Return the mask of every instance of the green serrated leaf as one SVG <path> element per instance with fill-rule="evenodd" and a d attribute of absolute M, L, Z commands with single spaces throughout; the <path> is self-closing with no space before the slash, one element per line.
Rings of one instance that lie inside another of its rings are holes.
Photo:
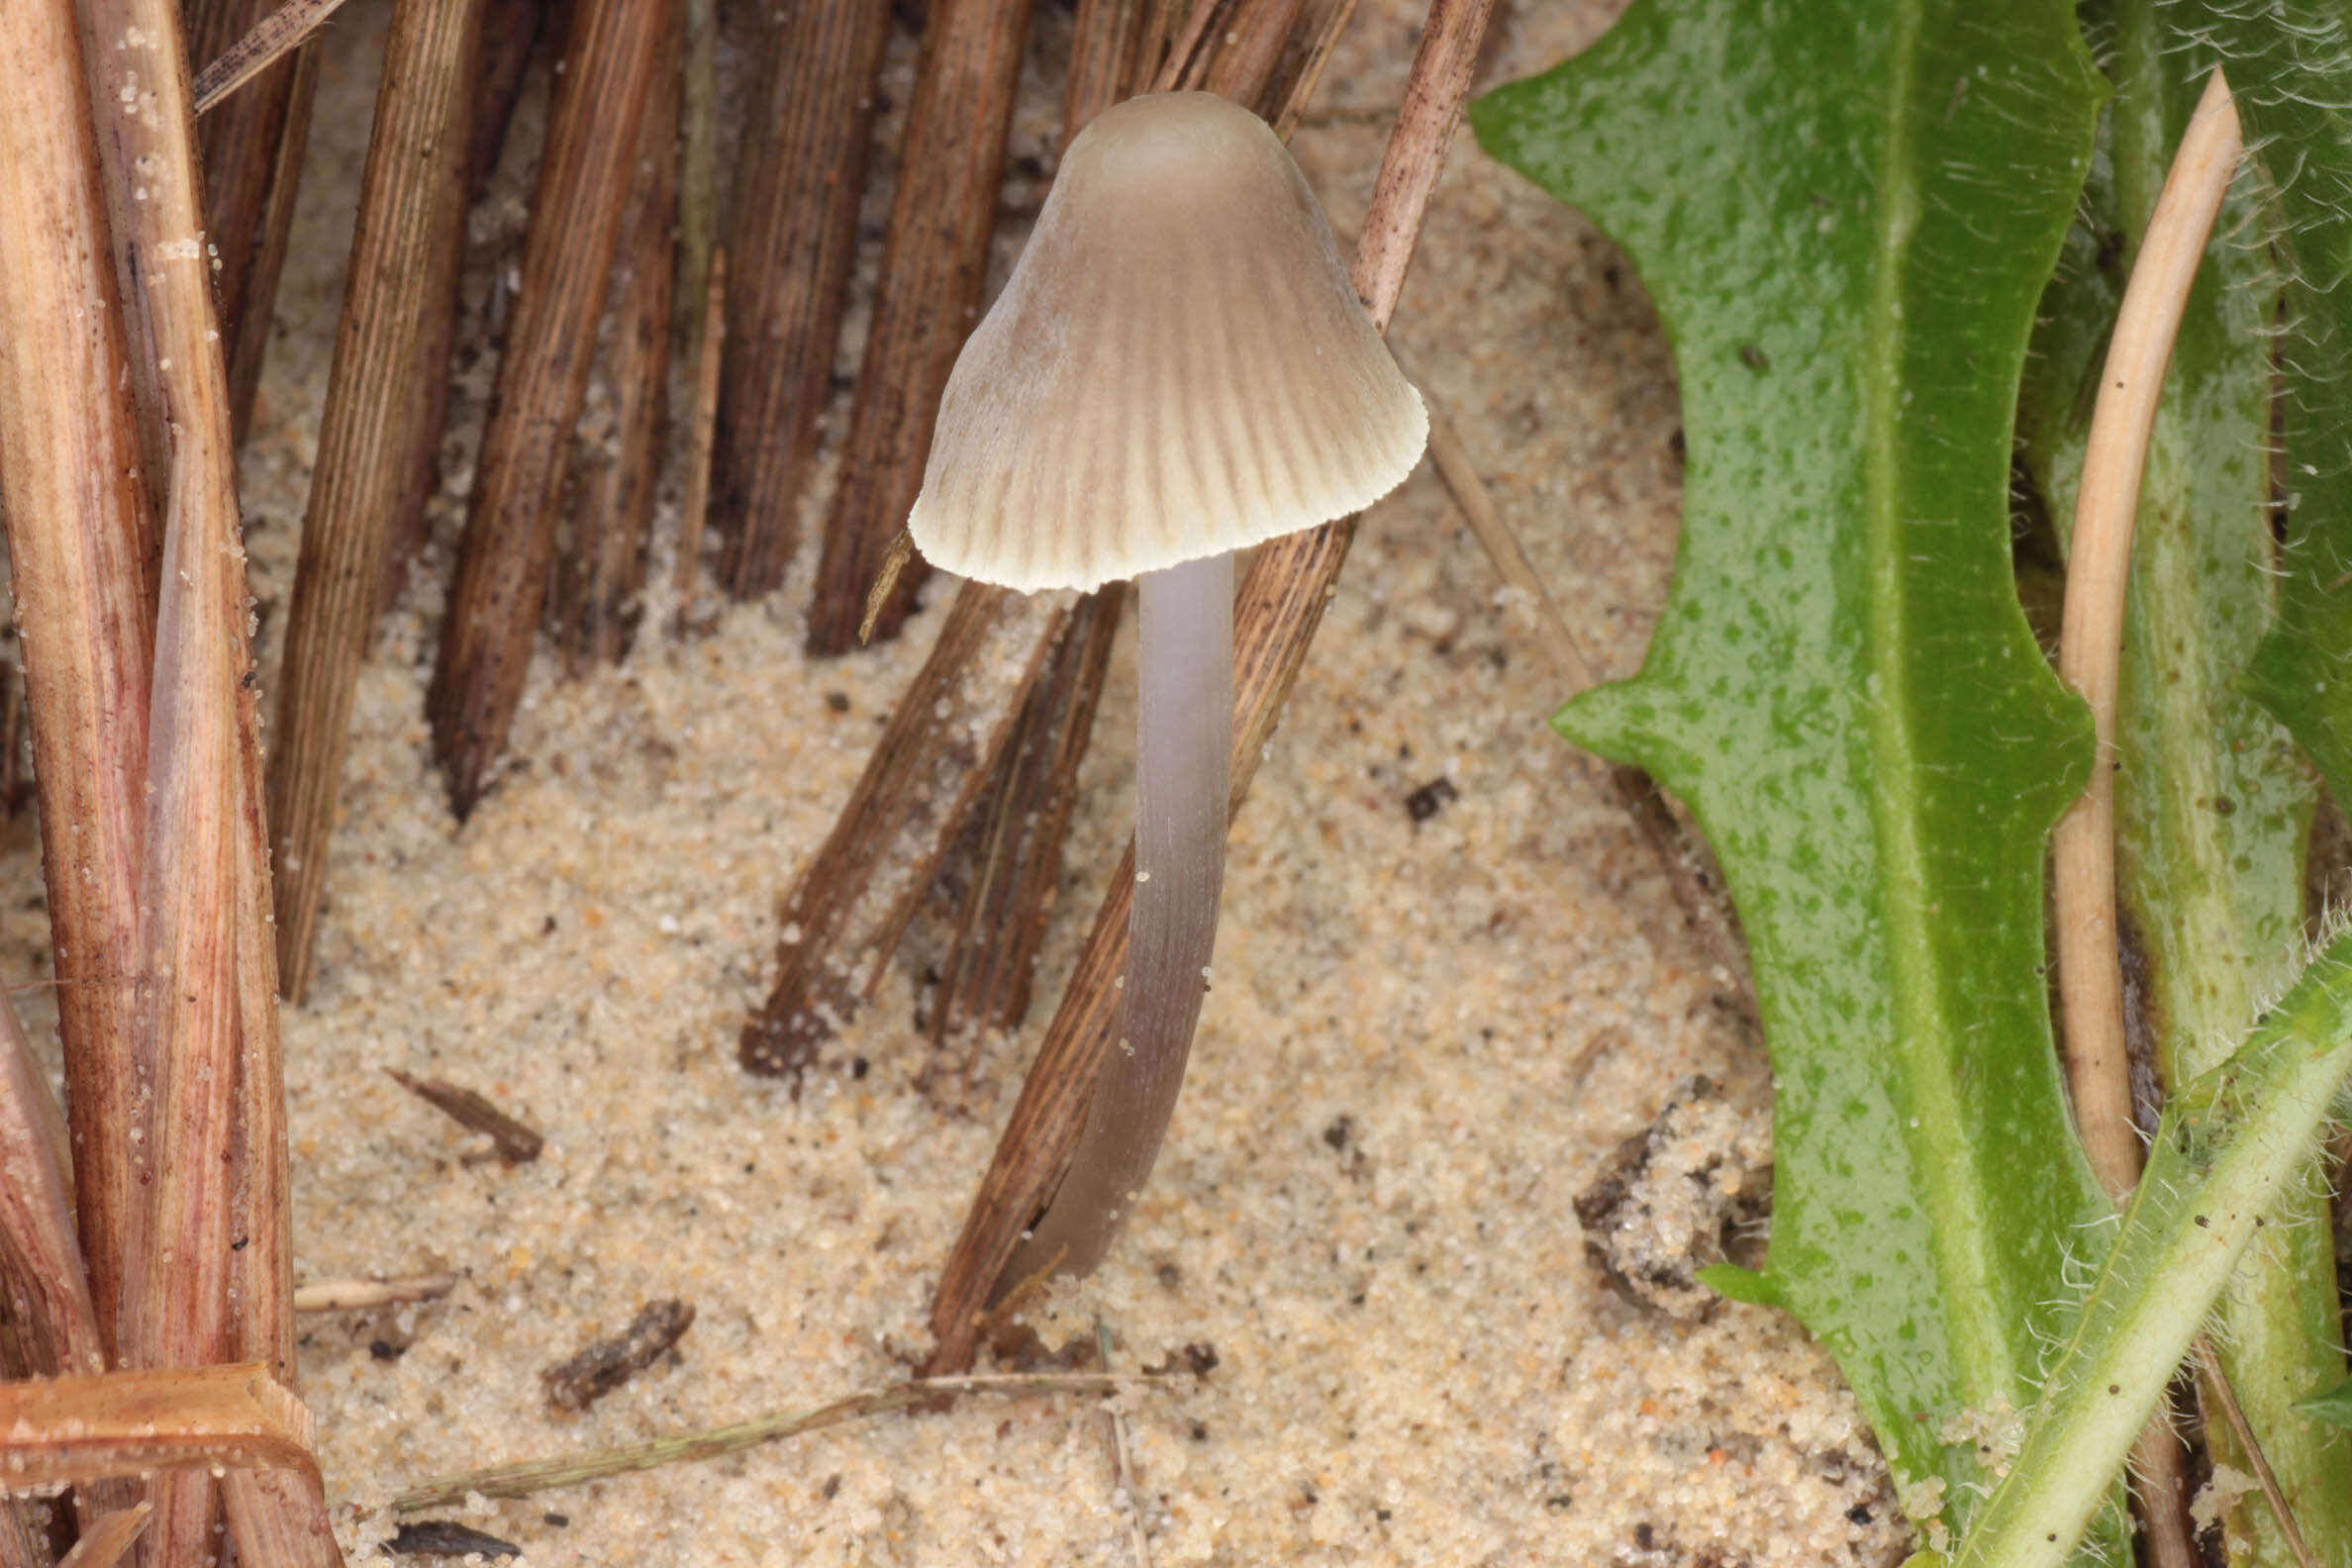
<path fill-rule="evenodd" d="M 2166 1084 L 2184 1084 L 2224 1057 L 2303 933 L 2303 866 L 2313 785 L 2285 729 L 2246 693 L 2242 676 L 2274 615 L 2269 467 L 2272 345 L 2265 328 L 2278 310 L 2278 275 L 2264 246 L 2260 180 L 2239 178 L 2203 259 L 2172 355 L 2142 486 L 2127 603 L 2118 726 L 2117 827 L 2119 893 L 2145 960 L 2145 994 Z M 2117 84 L 2076 230 L 2044 303 L 2020 406 L 2021 452 L 2062 533 L 2077 501 L 2092 387 L 2127 276 L 2177 147 L 2205 87 L 2205 71 L 2171 26 L 2179 9 L 2148 0 L 2121 0 L 2084 8 Z M 2315 1161 L 2302 1172 L 2220 1309 L 2223 1364 L 2309 1539 L 2327 1561 L 2352 1561 L 2352 1469 L 2344 1439 L 2293 1415 L 2295 1401 L 2341 1373 L 2328 1207 Z M 2295 1561 L 2260 1493 L 2249 1493 L 2224 1515 L 2233 1563 L 2248 1567 Z M 2242 1472 L 2252 1468 L 2225 1427 L 2207 1432 L 2217 1458 Z"/>
<path fill-rule="evenodd" d="M 2031 320 L 2084 178 L 2100 87 L 2067 5 L 2044 0 L 1820 0 L 1801 7 L 1740 0 L 1640 0 L 1586 56 L 1480 102 L 1472 118 L 1486 147 L 1584 210 L 1632 254 L 1674 341 L 1690 458 L 1676 586 L 1639 677 L 1581 698 L 1555 721 L 1572 740 L 1648 767 L 1691 803 L 1722 859 L 1750 944 L 1776 1077 L 1776 1180 L 1769 1277 L 1779 1297 L 1832 1351 L 1873 1421 L 1914 1517 L 1937 1493 L 1963 1517 L 1985 1476 L 1961 1423 L 2030 1402 L 2041 1339 L 2058 1325 L 2067 1240 L 2110 1211 L 2080 1154 L 2064 1110 L 2040 972 L 2042 840 L 2087 774 L 2089 718 L 2052 676 L 2029 635 L 2010 582 L 2007 491 L 2013 401 Z"/>
<path fill-rule="evenodd" d="M 2274 187 L 2278 222 L 2268 237 L 2286 275 L 2287 316 L 2279 350 L 2288 531 L 2279 620 L 2253 660 L 2252 689 L 2314 759 L 2339 803 L 2352 801 L 2352 14 L 2340 0 L 2186 0 L 2172 23 L 2186 39 L 2193 63 L 2226 68 L 2247 144 Z"/>

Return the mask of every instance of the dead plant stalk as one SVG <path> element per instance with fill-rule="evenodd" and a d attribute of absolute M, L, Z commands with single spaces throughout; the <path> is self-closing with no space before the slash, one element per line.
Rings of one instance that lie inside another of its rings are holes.
<path fill-rule="evenodd" d="M 367 158 L 286 633 L 274 748 L 268 762 L 267 799 L 275 844 L 278 966 L 285 995 L 299 1003 L 307 987 L 357 676 L 376 609 L 386 521 L 406 486 L 414 404 L 407 392 L 433 273 L 434 216 L 459 180 L 470 83 L 464 68 L 477 49 L 482 0 L 401 0 L 393 12 Z"/>
<path fill-rule="evenodd" d="M 428 701 L 435 757 L 444 775 L 452 811 L 462 821 L 478 804 L 520 705 L 555 544 L 554 508 L 586 383 L 642 120 L 671 11 L 671 0 L 588 0 L 574 14 L 537 184 L 512 329 L 503 358 Z"/>
<path fill-rule="evenodd" d="M 131 1167 L 139 951 L 137 932 L 151 653 L 152 533 L 114 264 L 102 241 L 108 226 L 78 34 L 69 0 L 25 0 L 0 7 L 0 61 L 12 88 L 0 97 L 0 474 L 19 632 L 23 642 L 72 1131 L 77 1148 L 76 1205 L 101 1338 L 112 1355 L 137 1182 Z"/>
<path fill-rule="evenodd" d="M 914 86 L 871 322 L 826 532 L 808 627 L 808 650 L 819 655 L 845 654 L 857 645 L 869 589 L 919 491 L 936 406 L 957 354 L 977 316 L 1031 0 L 933 0 Z M 874 636 L 896 637 L 925 573 L 920 565 L 906 572 L 875 622 Z"/>
<path fill-rule="evenodd" d="M 723 546 L 718 577 L 734 599 L 760 598 L 780 585 L 796 544 L 798 505 L 816 443 L 816 419 L 828 399 L 836 339 L 856 248 L 856 224 L 891 8 L 872 0 L 813 0 L 788 9 L 767 34 L 726 246 L 738 274 L 726 299 L 725 328 L 735 348 L 722 360 L 711 517 Z"/>

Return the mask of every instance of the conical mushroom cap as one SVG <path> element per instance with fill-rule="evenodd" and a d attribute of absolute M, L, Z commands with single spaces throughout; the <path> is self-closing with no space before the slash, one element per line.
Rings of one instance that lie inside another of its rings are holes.
<path fill-rule="evenodd" d="M 1139 96 L 1100 114 L 1070 145 L 1033 233 L 1000 298 L 967 341 L 943 393 L 922 491 L 909 522 L 916 544 L 934 566 L 1022 590 L 1084 588 L 1250 544 L 1364 509 L 1407 477 L 1426 443 L 1426 414 L 1356 299 L 1324 216 L 1287 149 L 1257 116 L 1212 93 Z"/>

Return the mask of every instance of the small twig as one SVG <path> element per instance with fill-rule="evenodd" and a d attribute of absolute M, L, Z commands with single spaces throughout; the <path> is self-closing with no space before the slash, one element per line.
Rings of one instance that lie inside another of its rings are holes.
<path fill-rule="evenodd" d="M 702 544 L 710 506 L 719 402 L 727 333 L 728 252 L 722 247 L 709 257 L 705 297 L 700 318 L 704 328 L 699 343 L 686 481 L 676 552 L 677 606 L 676 633 L 682 637 L 691 629 L 702 568 Z"/>
<path fill-rule="evenodd" d="M 875 1415 L 927 1405 L 944 1398 L 966 1394 L 1104 1393 L 1122 1388 L 1164 1385 L 1172 1380 L 1139 1375 L 1119 1377 L 1096 1374 L 1031 1374 L 916 1379 L 806 1411 L 767 1416 L 743 1422 L 564 1459 L 527 1461 L 483 1469 L 420 1484 L 392 1498 L 393 1512 L 410 1513 L 462 1502 L 470 1492 L 492 1499 L 516 1498 L 675 1463 L 712 1459 Z"/>
<path fill-rule="evenodd" d="M 2204 1375 L 2205 1383 L 2248 1459 L 2283 1535 L 2301 1568 L 2320 1568 L 2318 1561 L 2306 1543 L 2284 1491 L 2240 1406 L 2235 1393 L 2209 1341 L 2202 1335 L 2193 1342 L 2192 1351 Z"/>
<path fill-rule="evenodd" d="M 194 113 L 200 117 L 218 105 L 227 96 L 274 63 L 280 56 L 298 48 L 343 4 L 345 0 L 289 0 L 212 61 L 195 78 L 193 86 Z"/>
<path fill-rule="evenodd" d="M 1115 1487 L 1124 1498 L 1124 1509 L 1137 1568 L 1150 1568 L 1151 1561 L 1144 1524 L 1142 1500 L 1137 1484 L 1127 1420 L 1123 1411 L 1115 1404 L 1108 1405 L 1106 1413 L 1112 1439 Z M 1115 1375 L 1113 1335 L 1107 1323 L 1099 1319 L 1094 1323 L 1098 1350 L 1105 1375 Z"/>
<path fill-rule="evenodd" d="M 1358 0 L 1336 0 L 1315 42 L 1305 64 L 1273 122 L 1277 135 L 1288 142 L 1304 115 L 1337 43 L 1357 9 Z"/>
<path fill-rule="evenodd" d="M 438 1079 L 420 1080 L 397 1069 L 384 1068 L 386 1075 L 471 1131 L 490 1136 L 500 1157 L 511 1164 L 532 1162 L 541 1153 L 544 1140 L 540 1133 L 502 1111 L 478 1093 Z"/>
<path fill-rule="evenodd" d="M 2087 792 L 2059 823 L 2054 841 L 2057 959 L 2068 1076 L 2077 1127 L 2098 1177 L 2119 1204 L 2137 1179 L 2141 1149 L 2132 1123 L 2116 931 L 2113 827 L 2114 729 L 2124 602 L 2143 469 L 2168 362 L 2195 274 L 2239 155 L 2237 119 L 2220 72 L 2215 71 L 2181 145 L 2131 272 L 2099 385 L 2070 546 L 2058 671 L 2091 707 L 2096 736 L 2094 767 Z"/>
<path fill-rule="evenodd" d="M 322 1280 L 299 1285 L 291 1297 L 294 1311 L 301 1313 L 377 1309 L 384 1306 L 439 1300 L 453 1291 L 461 1276 L 445 1271 L 371 1279 Z"/>
<path fill-rule="evenodd" d="M 1029 0 L 932 0 L 913 89 L 870 325 L 823 543 L 806 636 L 810 653 L 837 656 L 856 647 L 867 593 L 891 540 L 907 520 L 921 483 L 938 399 L 979 307 L 1030 9 Z M 916 562 L 875 622 L 875 636 L 895 637 L 929 569 Z"/>

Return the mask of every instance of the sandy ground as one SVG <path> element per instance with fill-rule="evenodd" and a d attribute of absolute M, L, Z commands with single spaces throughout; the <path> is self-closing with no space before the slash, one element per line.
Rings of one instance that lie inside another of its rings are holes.
<path fill-rule="evenodd" d="M 1881 1467 L 1825 1357 L 1774 1313 L 1677 1298 L 1682 1318 L 1622 1299 L 1590 1264 L 1573 1202 L 1695 1074 L 1725 1086 L 1710 1112 L 1661 1126 L 1662 1165 L 1761 1187 L 1768 1082 L 1646 850 L 1543 718 L 1566 695 L 1426 471 L 1372 513 L 1234 840 L 1217 973 L 1176 1127 L 1142 1209 L 1102 1275 L 1030 1314 L 1049 1342 L 1110 1326 L 1126 1371 L 1214 1348 L 1214 1369 L 1124 1396 L 1135 1484 L 1118 1487 L 1105 1406 L 1091 1395 L 974 1399 L 943 1415 L 880 1418 L 729 1459 L 451 1512 L 549 1565 L 1127 1563 L 1140 1532 L 1153 1564 L 1884 1564 L 1903 1544 Z M 684 645 L 653 637 L 623 669 L 567 685 L 541 657 L 501 782 L 467 828 L 454 830 L 426 762 L 422 701 L 440 590 L 425 580 L 404 598 L 364 674 L 313 998 L 286 1018 L 301 1274 L 307 1279 L 450 1266 L 465 1283 L 439 1305 L 306 1320 L 302 1372 L 348 1545 L 389 1536 L 382 1501 L 404 1484 L 496 1461 L 597 1448 L 819 1403 L 897 1380 L 925 1352 L 928 1295 L 1127 821 L 1128 680 L 1123 666 L 1106 701 L 1036 1019 L 984 1052 L 966 1101 L 926 1097 L 911 975 L 900 973 L 798 1099 L 735 1068 L 736 1027 L 762 989 L 779 897 L 830 822 L 938 618 L 919 617 L 903 643 L 833 664 L 801 655 L 808 553 L 785 593 Z M 1581 220 L 1481 155 L 1461 137 L 1394 330 L 1407 368 L 1451 415 L 1598 667 L 1632 669 L 1668 581 L 1678 501 L 1677 411 L 1668 350 L 1630 267 Z M 258 594 L 282 624 L 386 6 L 355 0 L 333 26 L 296 245 L 245 479 Z M 1360 218 L 1418 24 L 1407 0 L 1366 0 L 1295 149 L 1343 230 Z M 674 1357 L 576 1418 L 550 1411 L 538 1372 L 666 1296 L 700 1310 Z M 378 1069 L 454 1079 L 545 1130 L 543 1157 L 510 1169 Z M 1597 36 L 1611 8 L 1557 2 L 1505 16 L 1486 79 L 1537 70 Z M 1015 153 L 1046 153 L 1067 14 L 1044 0 Z M 0 924 L 21 972 L 35 966 L 43 917 L 19 898 Z M 477 239 L 519 233 L 523 163 L 476 220 Z M 442 572 L 470 471 L 460 459 L 439 504 Z M 1404 798 L 1440 778 L 1455 794 L 1418 825 Z M 15 886 L 39 885 L 25 833 L 10 850 Z"/>

